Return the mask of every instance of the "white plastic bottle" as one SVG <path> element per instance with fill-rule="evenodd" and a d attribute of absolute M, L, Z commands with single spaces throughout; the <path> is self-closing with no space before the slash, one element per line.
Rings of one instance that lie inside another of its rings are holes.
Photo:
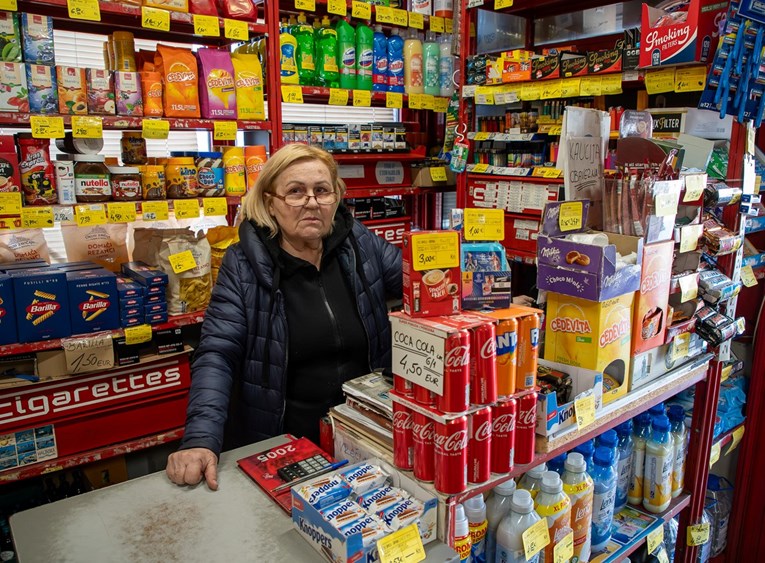
<path fill-rule="evenodd" d="M 553 547 L 572 531 L 571 520 L 571 500 L 563 491 L 563 484 L 559 475 L 553 471 L 547 471 L 543 474 L 540 492 L 535 499 L 535 510 L 542 518 L 546 518 L 550 542 L 541 553 L 541 560 L 545 563 L 553 563 Z"/>
<path fill-rule="evenodd" d="M 464 508 L 468 521 L 471 540 L 471 559 L 472 563 L 486 563 L 486 538 L 488 525 L 487 518 L 487 508 L 482 494 L 478 494 L 464 502 Z"/>
<path fill-rule="evenodd" d="M 574 553 L 576 561 L 589 561 L 591 550 L 591 524 L 594 489 L 593 482 L 587 471 L 587 464 L 582 453 L 573 452 L 568 455 L 564 465 L 565 469 L 562 478 L 564 492 L 571 498 L 572 521 L 572 527 L 574 531 Z"/>
<path fill-rule="evenodd" d="M 449 18 L 453 18 L 453 0 L 434 0 L 433 7 L 433 15 L 440 17 Z"/>
<path fill-rule="evenodd" d="M 464 562 L 469 563 L 471 555 L 471 539 L 468 520 L 464 508 L 462 504 L 457 504 L 455 508 L 455 516 L 453 546 L 454 550 L 458 553 L 460 563 Z"/>
<path fill-rule="evenodd" d="M 612 449 L 604 447 L 596 447 L 593 459 L 593 469 L 591 473 L 594 485 L 593 505 L 591 530 L 592 536 L 592 551 L 597 554 L 605 549 L 611 537 L 611 531 L 613 519 L 617 482 L 617 477 L 613 459 L 614 454 Z"/>
<path fill-rule="evenodd" d="M 512 496 L 516 490 L 516 482 L 511 479 L 496 486 L 493 490 L 493 494 L 486 502 L 486 511 L 488 524 L 486 538 L 486 561 L 492 563 L 495 561 L 496 553 L 496 540 L 498 527 L 502 519 L 509 513 L 512 500 Z"/>
<path fill-rule="evenodd" d="M 517 486 L 520 489 L 525 489 L 531 494 L 532 498 L 535 498 L 541 487 L 542 476 L 547 469 L 545 464 L 543 463 L 530 469 L 522 477 Z"/>
<path fill-rule="evenodd" d="M 672 471 L 674 463 L 674 455 L 673 439 L 670 433 L 670 423 L 668 418 L 663 415 L 655 416 L 652 422 L 652 432 L 651 437 L 646 443 L 646 449 L 643 492 L 643 507 L 650 512 L 659 513 L 667 509 L 671 501 L 672 483 Z"/>
<path fill-rule="evenodd" d="M 518 490 L 513 494 L 510 511 L 501 522 L 497 531 L 497 543 L 495 563 L 539 563 L 540 557 L 538 553 L 530 559 L 526 559 L 521 535 L 531 526 L 542 518 L 534 511 L 532 495 L 526 490 Z"/>
<path fill-rule="evenodd" d="M 451 49 L 451 35 L 443 34 L 439 40 L 439 61 L 438 65 L 439 71 L 439 82 L 440 96 L 451 97 L 454 92 L 454 84 L 453 80 L 454 68 L 454 58 Z"/>
<path fill-rule="evenodd" d="M 433 32 L 429 31 L 426 35 L 426 40 L 423 46 L 423 75 L 424 93 L 431 95 L 439 95 L 440 91 L 439 82 L 439 71 L 440 49 L 439 45 Z"/>

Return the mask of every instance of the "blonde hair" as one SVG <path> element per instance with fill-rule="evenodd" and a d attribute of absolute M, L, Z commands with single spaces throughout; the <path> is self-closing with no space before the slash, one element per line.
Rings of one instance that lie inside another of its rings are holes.
<path fill-rule="evenodd" d="M 260 226 L 269 230 L 272 237 L 277 235 L 279 231 L 279 226 L 268 210 L 267 194 L 275 193 L 275 183 L 279 176 L 292 165 L 300 161 L 313 160 L 322 162 L 327 168 L 330 174 L 332 184 L 339 196 L 337 206 L 347 190 L 344 181 L 338 177 L 337 165 L 331 154 L 321 149 L 312 146 L 300 144 L 290 144 L 281 148 L 268 159 L 260 172 L 254 187 L 246 195 L 242 201 L 242 215 L 245 220 L 251 220 Z"/>

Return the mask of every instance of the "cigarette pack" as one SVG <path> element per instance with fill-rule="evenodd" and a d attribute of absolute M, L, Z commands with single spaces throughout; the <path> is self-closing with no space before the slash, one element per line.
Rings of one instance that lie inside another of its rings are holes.
<path fill-rule="evenodd" d="M 46 269 L 18 270 L 11 272 L 16 306 L 16 319 L 19 342 L 31 342 L 66 337 L 72 334 L 70 321 L 68 292 L 66 274 L 55 269 L 45 268 Z"/>
<path fill-rule="evenodd" d="M 116 329 L 120 327 L 118 310 L 119 301 L 115 274 L 106 270 L 99 269 L 81 271 L 67 272 L 66 276 L 69 294 L 71 327 L 74 334 L 89 333 Z"/>

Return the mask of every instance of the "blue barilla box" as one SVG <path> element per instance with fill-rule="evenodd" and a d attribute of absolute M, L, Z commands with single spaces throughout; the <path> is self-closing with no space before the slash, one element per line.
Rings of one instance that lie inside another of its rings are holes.
<path fill-rule="evenodd" d="M 70 310 L 66 274 L 49 268 L 39 270 L 29 270 L 15 271 L 11 274 L 16 306 L 16 323 L 19 342 L 31 342 L 71 336 Z"/>
<path fill-rule="evenodd" d="M 15 313 L 15 301 L 13 291 L 12 277 L 4 274 L 0 274 L 0 345 L 17 343 L 17 333 Z"/>
<path fill-rule="evenodd" d="M 84 334 L 119 328 L 119 300 L 115 274 L 103 269 L 66 272 L 69 293 L 71 326 L 73 334 Z"/>

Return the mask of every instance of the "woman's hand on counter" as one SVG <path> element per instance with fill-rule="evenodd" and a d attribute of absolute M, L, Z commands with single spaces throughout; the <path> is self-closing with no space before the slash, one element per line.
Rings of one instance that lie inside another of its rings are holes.
<path fill-rule="evenodd" d="M 166 472 L 170 480 L 177 485 L 196 485 L 204 478 L 210 490 L 218 490 L 217 471 L 217 457 L 211 450 L 204 448 L 191 448 L 175 452 L 169 456 Z"/>

